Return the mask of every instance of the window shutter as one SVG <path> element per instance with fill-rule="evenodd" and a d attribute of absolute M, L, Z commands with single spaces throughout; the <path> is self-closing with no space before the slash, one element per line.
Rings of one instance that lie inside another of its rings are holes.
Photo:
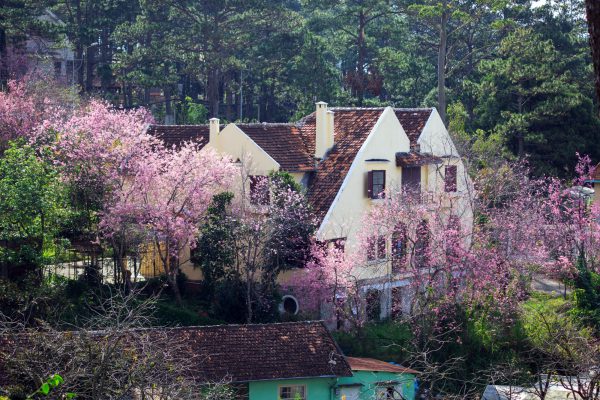
<path fill-rule="evenodd" d="M 383 183 L 382 185 L 383 189 L 382 189 L 380 194 L 381 198 L 385 198 L 386 180 L 386 171 L 384 170 L 380 171 L 383 173 Z"/>
<path fill-rule="evenodd" d="M 386 241 L 384 236 L 379 236 L 377 242 L 377 258 L 380 259 L 385 259 L 386 257 Z"/>
<path fill-rule="evenodd" d="M 367 240 L 367 260 L 370 261 L 375 260 L 376 254 L 376 241 L 374 237 L 369 237 Z"/>
<path fill-rule="evenodd" d="M 369 171 L 367 175 L 366 195 L 369 198 L 373 198 L 373 171 Z"/>
<path fill-rule="evenodd" d="M 456 192 L 457 190 L 457 166 L 453 165 L 447 165 L 449 166 L 445 166 L 445 192 Z"/>

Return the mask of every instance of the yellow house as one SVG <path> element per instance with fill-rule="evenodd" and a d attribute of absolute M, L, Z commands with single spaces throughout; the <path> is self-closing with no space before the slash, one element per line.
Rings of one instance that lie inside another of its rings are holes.
<path fill-rule="evenodd" d="M 597 164 L 594 168 L 592 175 L 589 180 L 586 181 L 585 184 L 595 191 L 592 195 L 592 203 L 600 206 L 600 195 L 597 190 L 600 189 L 600 164 Z"/>
<path fill-rule="evenodd" d="M 472 186 L 457 150 L 437 111 L 433 108 L 415 108 L 407 109 L 387 107 L 369 108 L 337 107 L 329 108 L 325 102 L 318 102 L 314 112 L 295 123 L 279 124 L 256 123 L 219 125 L 219 119 L 211 119 L 209 126 L 152 126 L 149 131 L 172 145 L 185 140 L 195 140 L 229 155 L 235 160 L 242 160 L 249 155 L 252 161 L 248 174 L 253 175 L 267 175 L 270 171 L 284 170 L 292 174 L 301 185 L 306 188 L 308 200 L 319 219 L 318 240 L 325 241 L 344 240 L 346 251 L 352 251 L 356 244 L 361 218 L 370 207 L 378 201 L 378 194 L 385 189 L 409 184 L 418 186 L 423 196 L 450 191 L 454 212 L 465 230 L 470 230 L 473 220 L 471 205 Z M 391 315 L 392 292 L 408 286 L 410 277 L 394 275 L 389 267 L 364 270 L 355 272 L 364 283 L 363 289 L 380 291 L 381 318 Z M 185 264 L 182 268 L 190 280 L 201 279 L 199 270 Z M 291 270 L 278 277 L 281 283 L 288 282 L 303 270 Z"/>

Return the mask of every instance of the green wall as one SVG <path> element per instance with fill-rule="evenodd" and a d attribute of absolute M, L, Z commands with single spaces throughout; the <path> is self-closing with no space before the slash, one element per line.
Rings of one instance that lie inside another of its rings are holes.
<path fill-rule="evenodd" d="M 343 377 L 338 379 L 338 386 L 344 385 L 361 384 L 363 385 L 360 391 L 360 399 L 365 400 L 376 399 L 376 394 L 377 382 L 392 381 L 397 381 L 402 387 L 402 394 L 405 399 L 410 400 L 415 400 L 415 375 L 404 373 L 403 374 L 386 372 L 360 371 L 353 371 L 353 377 Z"/>
<path fill-rule="evenodd" d="M 278 400 L 280 386 L 306 385 L 307 389 L 307 400 L 332 400 L 333 391 L 332 389 L 336 383 L 337 378 L 309 378 L 307 379 L 277 380 L 273 381 L 255 381 L 249 383 L 249 400 Z"/>

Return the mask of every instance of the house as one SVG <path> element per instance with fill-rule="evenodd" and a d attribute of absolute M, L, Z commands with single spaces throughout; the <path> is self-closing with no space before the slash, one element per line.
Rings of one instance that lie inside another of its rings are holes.
<path fill-rule="evenodd" d="M 341 351 L 325 326 L 322 322 L 299 322 L 293 323 L 234 325 L 182 328 L 178 328 L 173 331 L 183 342 L 188 344 L 189 357 L 197 360 L 197 367 L 192 372 L 196 381 L 215 382 L 228 382 L 235 386 L 248 400 L 296 400 L 296 394 L 300 395 L 299 399 L 333 399 L 335 385 L 339 378 L 352 376 L 352 372 Z"/>
<path fill-rule="evenodd" d="M 558 383 L 554 382 L 549 385 L 542 397 L 542 392 L 531 387 L 527 388 L 518 386 L 498 385 L 488 385 L 485 390 L 480 400 L 538 400 L 542 398 L 549 400 L 571 400 L 578 399 L 580 396 L 574 396 L 572 391 L 564 387 Z"/>
<path fill-rule="evenodd" d="M 169 343 L 179 343 L 174 357 L 186 360 L 185 377 L 200 384 L 210 384 L 219 383 L 229 385 L 236 393 L 236 400 L 352 400 L 397 399 L 414 400 L 416 372 L 401 366 L 371 359 L 345 357 L 322 320 L 284 323 L 206 326 L 167 328 L 148 328 L 143 330 L 160 341 L 162 336 L 152 334 L 159 330 L 169 337 Z M 0 393 L 4 385 L 8 386 L 15 383 L 4 379 L 5 360 L 0 357 Z M 0 334 L 0 356 L 4 346 L 11 345 L 11 340 L 4 341 Z"/>
<path fill-rule="evenodd" d="M 588 187 L 594 190 L 591 199 L 593 204 L 600 205 L 600 194 L 598 194 L 596 190 L 600 188 L 600 164 L 597 164 L 594 168 L 590 179 L 586 180 L 584 184 Z"/>
<path fill-rule="evenodd" d="M 345 357 L 352 371 L 353 377 L 343 377 L 338 379 L 338 393 L 340 400 L 379 399 L 414 399 L 415 397 L 417 371 L 397 365 L 369 358 Z"/>
<path fill-rule="evenodd" d="M 250 176 L 266 176 L 271 171 L 285 170 L 306 188 L 308 199 L 318 218 L 318 239 L 324 242 L 344 244 L 345 251 L 352 251 L 357 246 L 361 217 L 380 200 L 379 194 L 389 189 L 408 187 L 416 189 L 425 200 L 444 192 L 453 204 L 447 207 L 449 215 L 454 212 L 465 232 L 471 229 L 473 218 L 471 207 L 472 187 L 459 154 L 437 111 L 433 108 L 401 108 L 383 107 L 371 108 L 337 107 L 329 108 L 325 102 L 317 102 L 315 112 L 294 123 L 270 124 L 266 123 L 244 124 L 232 123 L 222 127 L 214 117 L 208 126 L 149 126 L 149 133 L 161 138 L 168 144 L 176 146 L 184 141 L 195 141 L 229 155 L 236 161 L 245 164 Z M 403 289 L 410 284 L 410 276 L 393 271 L 390 264 L 382 268 L 364 268 L 356 273 L 362 283 L 362 290 L 378 293 L 380 317 L 385 318 L 391 314 L 393 301 L 401 301 L 404 311 L 408 311 L 410 293 Z M 202 279 L 200 271 L 188 263 L 181 268 L 191 281 Z M 293 282 L 300 270 L 290 270 L 278 276 L 281 283 Z M 383 253 L 391 252 L 392 243 L 382 243 Z M 302 309 L 302 305 L 297 303 L 295 309 Z"/>
<path fill-rule="evenodd" d="M 21 42 L 11 43 L 8 47 L 8 54 L 10 55 L 7 66 L 11 73 L 20 76 L 28 72 L 43 71 L 54 76 L 63 83 L 73 83 L 77 69 L 71 44 L 65 35 L 59 35 L 53 38 L 49 38 L 35 33 L 26 36 L 25 40 Z M 53 27 L 64 27 L 65 23 L 54 13 L 50 9 L 45 9 L 42 14 L 37 17 L 39 23 Z M 8 77 L 0 77 L 5 80 Z"/>

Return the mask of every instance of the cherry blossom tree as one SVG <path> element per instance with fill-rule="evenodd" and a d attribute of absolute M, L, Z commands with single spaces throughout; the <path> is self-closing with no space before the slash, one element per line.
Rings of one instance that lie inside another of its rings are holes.
<path fill-rule="evenodd" d="M 188 260 L 180 260 L 180 255 L 186 247 L 195 248 L 200 225 L 213 195 L 227 187 L 234 173 L 233 167 L 229 159 L 207 148 L 200 151 L 195 144 L 187 143 L 179 149 L 153 148 L 151 152 L 144 153 L 142 157 L 132 157 L 122 164 L 119 172 L 123 178 L 110 199 L 101 215 L 100 227 L 109 238 L 122 231 L 137 232 L 155 246 L 166 276 L 178 302 L 182 300 L 176 281 L 181 263 Z"/>
<path fill-rule="evenodd" d="M 65 87 L 61 85 L 53 79 L 38 72 L 28 74 L 17 80 L 8 81 L 8 91 L 0 91 L 0 150 L 6 147 L 7 141 L 23 138 L 31 142 L 40 135 L 46 121 L 51 120 L 57 121 L 64 120 L 79 103 L 79 99 Z"/>

